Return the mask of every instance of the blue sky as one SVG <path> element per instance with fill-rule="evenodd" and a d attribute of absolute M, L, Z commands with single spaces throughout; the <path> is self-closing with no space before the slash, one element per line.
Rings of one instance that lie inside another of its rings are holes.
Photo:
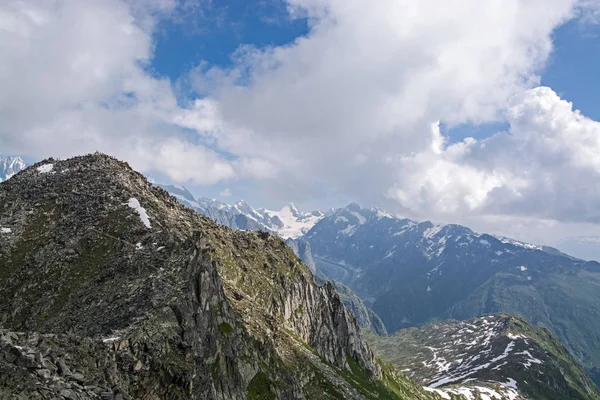
<path fill-rule="evenodd" d="M 239 0 L 235 1 L 212 1 L 212 6 L 196 14 L 189 15 L 181 20 L 169 20 L 162 23 L 156 34 L 156 49 L 151 68 L 158 74 L 166 76 L 175 81 L 202 62 L 206 62 L 213 66 L 227 67 L 231 65 L 231 55 L 240 45 L 249 44 L 260 47 L 285 45 L 308 32 L 307 20 L 303 18 L 291 18 L 283 2 L 276 0 L 263 0 L 252 2 Z"/>

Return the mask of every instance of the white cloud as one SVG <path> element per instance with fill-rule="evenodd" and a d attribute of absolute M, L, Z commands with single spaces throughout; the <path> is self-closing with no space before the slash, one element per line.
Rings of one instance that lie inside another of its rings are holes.
<path fill-rule="evenodd" d="M 536 130 L 536 116 L 549 123 L 561 117 L 566 125 L 554 127 L 555 133 L 581 118 L 547 88 L 534 89 L 552 48 L 551 34 L 560 25 L 592 8 L 588 1 L 562 0 L 549 3 L 541 0 L 477 1 L 380 1 L 375 8 L 369 1 L 315 0 L 289 0 L 292 11 L 311 17 L 311 33 L 286 46 L 261 49 L 244 46 L 235 55 L 237 66 L 226 71 L 204 65 L 192 72 L 191 82 L 196 82 L 203 93 L 210 86 L 212 95 L 197 102 L 185 117 L 184 125 L 196 128 L 221 148 L 232 153 L 264 160 L 271 165 L 254 175 L 294 182 L 322 181 L 336 192 L 370 203 L 381 203 L 393 198 L 396 208 L 418 218 L 462 218 L 471 212 L 480 215 L 537 215 L 541 218 L 568 220 L 595 218 L 582 201 L 576 200 L 577 207 L 557 200 L 556 186 L 574 193 L 572 181 L 565 172 L 578 173 L 598 162 L 591 144 L 594 132 L 583 135 L 578 130 L 591 132 L 594 121 L 585 122 L 574 132 L 549 137 L 548 126 Z M 446 124 L 477 123 L 509 120 L 511 135 L 500 133 L 482 143 L 472 139 L 448 146 L 436 125 L 440 120 Z M 565 146 L 571 150 L 571 161 L 561 160 Z M 545 200 L 545 207 L 536 207 L 537 200 Z M 585 191 L 594 197 L 593 189 Z"/>
<path fill-rule="evenodd" d="M 220 192 L 220 196 L 223 197 L 231 197 L 232 195 L 232 191 L 228 188 L 227 188 Z"/>
<path fill-rule="evenodd" d="M 446 214 L 463 215 L 471 214 L 504 215 L 552 219 L 565 222 L 600 222 L 600 213 L 595 205 L 600 199 L 600 189 L 596 183 L 600 182 L 600 123 L 583 116 L 566 101 L 560 99 L 550 88 L 540 87 L 526 91 L 512 99 L 511 105 L 506 114 L 510 127 L 508 132 L 500 132 L 487 139 L 480 141 L 470 138 L 437 151 L 432 150 L 400 159 L 396 165 L 400 171 L 399 180 L 389 194 L 405 207 L 418 213 L 442 216 Z M 434 135 L 440 135 L 435 128 Z"/>
<path fill-rule="evenodd" d="M 157 170 L 178 181 L 187 181 L 199 184 L 210 184 L 235 177 L 234 167 L 229 159 L 210 147 L 191 141 L 173 121 L 186 112 L 177 105 L 170 80 L 152 77 L 146 70 L 153 56 L 153 32 L 160 19 L 178 16 L 177 2 L 169 0 L 155 0 L 147 2 L 127 2 L 118 0 L 82 1 L 75 0 L 47 1 L 5 2 L 0 5 L 0 129 L 0 147 L 5 153 L 25 154 L 39 158 L 50 156 L 65 157 L 99 150 L 125 159 L 141 171 Z"/>
<path fill-rule="evenodd" d="M 311 31 L 288 45 L 259 49 L 244 45 L 233 55 L 235 67 L 225 70 L 202 63 L 178 84 L 193 84 L 202 96 L 185 107 L 178 106 L 171 81 L 153 76 L 146 71 L 153 57 L 155 31 L 162 18 L 179 18 L 191 3 L 166 0 L 143 2 L 112 0 L 85 2 L 70 0 L 51 2 L 10 2 L 0 5 L 0 148 L 7 153 L 62 157 L 99 150 L 124 158 L 141 171 L 159 170 L 174 180 L 205 185 L 232 179 L 253 180 L 269 197 L 299 200 L 322 195 L 324 186 L 331 196 L 346 196 L 368 204 L 380 204 L 415 217 L 468 222 L 495 227 L 521 219 L 544 230 L 547 221 L 598 222 L 600 214 L 594 209 L 600 198 L 597 182 L 600 174 L 598 123 L 583 117 L 549 88 L 538 88 L 539 76 L 552 50 L 552 35 L 556 28 L 572 18 L 590 19 L 597 7 L 597 0 L 490 0 L 405 0 L 357 1 L 335 0 L 287 0 L 292 15 L 309 17 Z M 471 138 L 451 145 L 439 132 L 438 123 L 450 124 L 507 121 L 510 130 L 480 141 Z"/>

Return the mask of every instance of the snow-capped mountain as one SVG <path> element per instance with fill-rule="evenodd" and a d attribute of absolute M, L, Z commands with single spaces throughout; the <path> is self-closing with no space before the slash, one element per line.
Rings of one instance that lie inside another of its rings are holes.
<path fill-rule="evenodd" d="M 289 205 L 285 206 L 279 211 L 275 211 L 260 209 L 263 213 L 271 217 L 275 221 L 280 223 L 275 230 L 282 238 L 297 238 L 303 235 L 311 229 L 318 221 L 324 217 L 324 214 L 319 211 L 315 211 L 308 213 L 300 212 L 294 204 L 290 203 Z"/>
<path fill-rule="evenodd" d="M 24 160 L 20 157 L 14 157 L 11 156 L 7 157 L 0 157 L 0 182 L 7 180 L 20 171 L 26 168 L 27 165 Z"/>
<path fill-rule="evenodd" d="M 376 209 L 368 209 L 352 204 L 322 219 L 303 237 L 310 245 L 317 273 L 345 284 L 362 298 L 381 318 L 389 333 L 404 328 L 426 324 L 432 321 L 450 318 L 462 320 L 490 313 L 503 312 L 521 315 L 533 323 L 547 327 L 559 337 L 591 374 L 600 366 L 600 342 L 595 338 L 600 329 L 600 290 L 600 264 L 577 259 L 550 247 L 535 245 L 514 240 L 475 232 L 465 226 L 436 224 L 395 217 Z"/>
<path fill-rule="evenodd" d="M 215 199 L 203 198 L 195 199 L 191 193 L 183 186 L 169 185 L 158 185 L 174 196 L 183 204 L 205 215 L 221 224 L 235 229 L 250 230 L 261 230 L 275 233 L 285 239 L 301 237 L 309 230 L 325 215 L 319 211 L 314 211 L 310 213 L 302 212 L 292 203 L 285 206 L 279 211 L 269 210 L 264 208 L 256 209 L 249 205 L 246 201 L 242 200 L 230 205 Z"/>

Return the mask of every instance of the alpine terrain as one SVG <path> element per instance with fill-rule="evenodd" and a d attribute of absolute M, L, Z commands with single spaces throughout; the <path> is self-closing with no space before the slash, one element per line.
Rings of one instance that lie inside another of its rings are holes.
<path fill-rule="evenodd" d="M 598 389 L 556 337 L 547 330 L 530 324 L 521 318 L 499 314 L 482 317 L 462 322 L 448 321 L 417 328 L 402 329 L 390 337 L 369 336 L 369 341 L 374 349 L 386 361 L 395 365 L 412 378 L 449 399 L 451 394 L 462 394 L 474 396 L 478 393 L 481 398 L 494 398 L 494 393 L 507 387 L 516 389 L 528 398 L 551 399 L 600 399 L 600 393 Z M 493 382 L 505 382 L 501 386 Z"/>
<path fill-rule="evenodd" d="M 162 189 L 152 186 L 143 176 L 117 160 L 99 153 L 62 161 L 50 159 L 35 164 L 0 185 L 0 398 L 33 399 L 428 399 L 440 398 L 376 359 L 331 283 L 318 286 L 307 268 L 281 239 L 269 233 L 237 231 L 222 226 L 182 205 Z"/>
<path fill-rule="evenodd" d="M 330 214 L 319 221 L 302 238 L 309 243 L 317 274 L 338 281 L 352 289 L 383 320 L 388 332 L 447 319 L 463 320 L 488 314 L 502 312 L 521 316 L 531 323 L 545 327 L 554 333 L 597 381 L 600 359 L 600 264 L 576 259 L 553 248 L 524 243 L 506 238 L 477 233 L 464 226 L 434 224 L 428 221 L 418 222 L 393 216 L 377 209 L 368 209 L 352 204 Z"/>

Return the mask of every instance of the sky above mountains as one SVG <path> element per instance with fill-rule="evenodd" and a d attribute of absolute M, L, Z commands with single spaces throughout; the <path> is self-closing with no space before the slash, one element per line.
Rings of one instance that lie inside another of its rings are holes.
<path fill-rule="evenodd" d="M 276 208 L 291 200 L 304 209 L 327 208 L 355 200 L 367 206 L 372 204 L 412 218 L 459 223 L 481 230 L 540 243 L 551 243 L 564 237 L 600 234 L 600 110 L 597 106 L 600 62 L 600 0 L 460 0 L 394 1 L 338 0 L 186 1 L 164 0 L 39 1 L 0 3 L 0 154 L 25 156 L 28 162 L 51 156 L 64 157 L 98 150 L 119 157 L 159 181 L 185 184 L 194 194 L 231 201 L 243 198 L 257 206 Z"/>

